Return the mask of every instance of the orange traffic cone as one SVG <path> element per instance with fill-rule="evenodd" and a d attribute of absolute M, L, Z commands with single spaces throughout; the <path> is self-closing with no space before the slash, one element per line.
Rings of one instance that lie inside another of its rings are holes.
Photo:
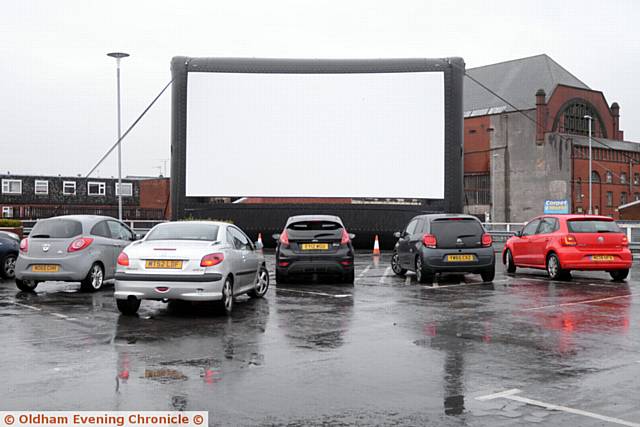
<path fill-rule="evenodd" d="M 373 250 L 373 255 L 380 255 L 380 249 L 378 235 L 375 235 L 374 245 Z"/>
<path fill-rule="evenodd" d="M 262 245 L 263 245 L 262 236 L 261 232 L 260 234 L 259 232 L 257 242 L 261 244 Z"/>

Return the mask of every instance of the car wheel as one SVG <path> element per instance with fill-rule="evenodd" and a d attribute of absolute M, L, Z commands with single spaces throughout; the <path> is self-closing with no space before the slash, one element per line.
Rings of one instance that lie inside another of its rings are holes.
<path fill-rule="evenodd" d="M 609 272 L 609 273 L 614 281 L 621 281 L 625 280 L 628 276 L 629 272 L 629 269 L 624 269 L 620 270 L 613 270 Z"/>
<path fill-rule="evenodd" d="M 491 282 L 494 280 L 495 276 L 495 265 L 488 268 L 481 272 L 481 277 L 484 283 L 485 282 Z"/>
<path fill-rule="evenodd" d="M 433 283 L 434 273 L 425 268 L 422 259 L 419 255 L 416 259 L 415 266 L 416 278 L 419 283 L 428 284 Z"/>
<path fill-rule="evenodd" d="M 233 281 L 229 275 L 225 280 L 222 289 L 222 297 L 218 304 L 219 308 L 222 313 L 226 315 L 230 315 L 232 311 L 233 307 Z"/>
<path fill-rule="evenodd" d="M 353 284 L 355 280 L 355 272 L 353 271 L 350 272 L 343 275 L 343 283 L 349 284 Z"/>
<path fill-rule="evenodd" d="M 248 296 L 252 298 L 261 298 L 267 293 L 269 286 L 269 275 L 268 271 L 266 267 L 262 266 L 259 271 L 257 280 L 253 289 L 248 292 Z"/>
<path fill-rule="evenodd" d="M 289 281 L 289 279 L 287 275 L 283 273 L 278 273 L 280 272 L 276 271 L 276 277 L 275 275 L 276 283 L 279 284 L 287 284 Z"/>
<path fill-rule="evenodd" d="M 34 292 L 38 284 L 39 283 L 33 280 L 24 280 L 16 279 L 15 281 L 16 285 L 21 291 L 28 292 Z"/>
<path fill-rule="evenodd" d="M 399 260 L 399 256 L 397 252 L 394 252 L 392 257 L 391 260 L 391 267 L 393 271 L 396 275 L 403 276 L 406 274 L 407 270 L 401 267 L 400 261 Z"/>
<path fill-rule="evenodd" d="M 118 310 L 124 315 L 135 315 L 137 312 L 141 304 L 141 300 L 136 298 L 130 298 L 126 299 L 117 299 L 116 302 Z"/>
<path fill-rule="evenodd" d="M 512 253 L 508 248 L 505 254 L 506 269 L 507 273 L 508 273 L 512 274 L 516 272 L 516 266 L 514 262 Z"/>
<path fill-rule="evenodd" d="M 98 290 L 102 287 L 104 280 L 104 272 L 102 266 L 98 263 L 94 263 L 91 267 L 85 279 L 81 280 L 81 290 L 88 292 L 94 292 Z"/>
<path fill-rule="evenodd" d="M 8 254 L 2 261 L 0 272 L 0 276 L 6 279 L 15 279 L 15 266 L 17 257 L 12 254 Z"/>
<path fill-rule="evenodd" d="M 547 258 L 547 271 L 550 279 L 555 280 L 566 280 L 570 279 L 570 272 L 561 268 L 560 262 L 556 254 L 552 253 Z"/>

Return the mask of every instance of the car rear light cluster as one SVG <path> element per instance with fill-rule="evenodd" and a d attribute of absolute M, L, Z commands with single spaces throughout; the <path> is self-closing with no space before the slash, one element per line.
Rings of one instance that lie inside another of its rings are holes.
<path fill-rule="evenodd" d="M 488 247 L 492 246 L 493 241 L 491 235 L 487 233 L 484 233 L 481 238 L 481 243 L 483 247 Z"/>
<path fill-rule="evenodd" d="M 86 237 L 82 237 L 73 241 L 69 246 L 67 250 L 69 252 L 75 252 L 80 251 L 90 246 L 94 239 L 92 238 Z"/>
<path fill-rule="evenodd" d="M 220 264 L 224 259 L 224 254 L 222 253 L 214 253 L 206 255 L 202 258 L 200 265 L 202 267 L 211 267 Z"/>
<path fill-rule="evenodd" d="M 279 240 L 281 244 L 282 245 L 286 247 L 290 246 L 289 245 L 289 240 L 287 230 L 285 229 L 281 234 Z"/>
<path fill-rule="evenodd" d="M 574 235 L 569 234 L 561 237 L 561 244 L 564 246 L 577 246 L 577 241 Z"/>
<path fill-rule="evenodd" d="M 624 247 L 628 247 L 629 245 L 629 241 L 627 236 L 623 234 L 621 244 Z"/>
<path fill-rule="evenodd" d="M 350 242 L 350 238 L 349 235 L 345 229 L 343 227 L 342 232 L 341 240 L 340 244 L 343 245 L 345 245 L 349 243 Z"/>
<path fill-rule="evenodd" d="M 25 238 L 21 240 L 20 245 L 20 252 L 25 253 L 27 253 L 29 244 L 28 238 Z"/>
<path fill-rule="evenodd" d="M 435 236 L 431 234 L 424 234 L 422 241 L 425 247 L 430 248 L 436 248 L 437 244 L 437 240 Z"/>
<path fill-rule="evenodd" d="M 278 261 L 278 266 L 281 267 L 285 267 L 289 266 L 290 262 L 286 261 L 280 261 L 279 263 Z"/>
<path fill-rule="evenodd" d="M 129 266 L 130 264 L 129 258 L 127 254 L 125 252 L 121 252 L 118 257 L 117 260 L 117 264 L 121 266 Z"/>

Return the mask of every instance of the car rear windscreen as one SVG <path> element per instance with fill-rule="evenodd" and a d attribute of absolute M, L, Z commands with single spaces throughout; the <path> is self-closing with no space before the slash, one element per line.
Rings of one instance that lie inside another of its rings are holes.
<path fill-rule="evenodd" d="M 301 221 L 299 222 L 293 222 L 287 226 L 287 234 L 290 239 L 303 239 L 326 238 L 341 238 L 343 226 L 337 222 L 331 221 Z"/>
<path fill-rule="evenodd" d="M 217 240 L 219 226 L 212 224 L 180 223 L 169 223 L 161 225 L 150 231 L 144 240 L 189 240 L 212 241 Z"/>
<path fill-rule="evenodd" d="M 599 220 L 570 220 L 567 222 L 569 231 L 573 233 L 621 233 L 622 231 L 618 226 L 615 221 Z"/>
<path fill-rule="evenodd" d="M 83 234 L 82 233 L 82 225 L 78 220 L 64 219 L 50 219 L 37 222 L 30 234 L 30 238 L 69 238 Z"/>
<path fill-rule="evenodd" d="M 455 246 L 458 238 L 462 239 L 473 238 L 479 242 L 484 231 L 479 221 L 472 219 L 448 219 L 444 220 L 434 220 L 431 224 L 431 232 L 436 238 L 439 246 Z"/>

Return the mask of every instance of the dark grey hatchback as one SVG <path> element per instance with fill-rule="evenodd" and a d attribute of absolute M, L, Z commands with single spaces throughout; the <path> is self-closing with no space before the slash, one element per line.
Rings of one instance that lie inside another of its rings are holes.
<path fill-rule="evenodd" d="M 272 235 L 277 242 L 276 250 L 276 280 L 278 284 L 288 283 L 292 276 L 334 276 L 346 283 L 354 283 L 354 252 L 351 240 L 356 236 L 348 233 L 341 219 L 337 216 L 325 215 L 302 215 L 290 217 L 287 221 L 282 233 Z"/>
<path fill-rule="evenodd" d="M 486 232 L 478 219 L 470 215 L 452 214 L 431 214 L 414 217 L 409 223 L 403 232 L 398 232 L 393 235 L 399 239 L 395 246 L 391 262 L 391 266 L 395 274 L 404 275 L 408 270 L 415 271 L 419 283 L 432 283 L 435 274 L 445 272 L 481 274 L 482 280 L 488 282 L 493 281 L 495 274 L 495 258 L 491 236 Z"/>

